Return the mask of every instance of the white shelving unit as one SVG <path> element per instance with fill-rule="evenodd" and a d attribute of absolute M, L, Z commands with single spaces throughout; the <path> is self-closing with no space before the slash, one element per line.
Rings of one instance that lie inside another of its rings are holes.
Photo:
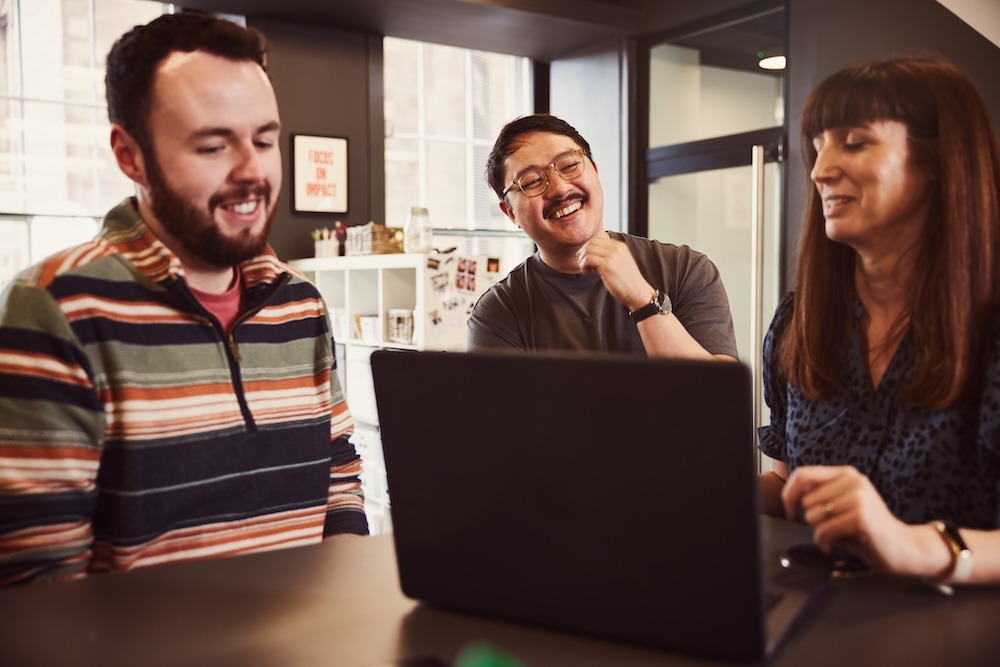
<path fill-rule="evenodd" d="M 416 288 L 425 281 L 427 257 L 419 254 L 399 253 L 393 254 L 301 259 L 291 262 L 294 267 L 306 274 L 316 285 L 324 297 L 333 321 L 335 339 L 341 343 L 416 348 L 423 339 L 423 324 L 414 322 L 414 344 L 389 343 L 385 316 L 389 309 L 407 309 L 418 313 L 425 312 L 423 291 Z M 352 320 L 354 315 L 377 317 L 379 322 L 377 337 L 363 339 Z"/>
<path fill-rule="evenodd" d="M 293 261 L 292 266 L 306 275 L 319 289 L 329 309 L 333 328 L 339 375 L 356 427 L 352 440 L 363 461 L 362 480 L 370 529 L 373 534 L 391 531 L 388 491 L 378 427 L 378 419 L 370 363 L 371 352 L 379 348 L 464 350 L 466 346 L 466 317 L 475 299 L 499 278 L 498 267 L 485 256 L 464 259 L 453 255 L 398 253 L 394 254 L 312 258 Z M 390 340 L 389 310 L 411 310 L 413 317 L 413 333 L 410 341 Z"/>

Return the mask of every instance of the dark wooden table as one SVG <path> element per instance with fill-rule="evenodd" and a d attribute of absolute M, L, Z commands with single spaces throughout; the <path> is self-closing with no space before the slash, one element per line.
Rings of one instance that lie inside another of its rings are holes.
<path fill-rule="evenodd" d="M 403 664 L 397 660 L 430 655 L 450 664 L 461 650 L 481 642 L 528 665 L 604 665 L 629 666 L 722 664 L 697 658 L 458 614 L 418 605 L 400 593 L 391 534 L 248 556 L 150 568 L 129 573 L 94 577 L 84 581 L 0 590 L 0 665 L 314 665 L 360 667 Z M 954 597 L 944 597 L 917 583 L 870 577 L 835 582 L 806 616 L 770 664 L 851 667 L 866 665 L 1000 665 L 1000 588 L 959 590 Z M 801 527 L 787 522 L 765 522 L 769 552 L 803 538 Z"/>

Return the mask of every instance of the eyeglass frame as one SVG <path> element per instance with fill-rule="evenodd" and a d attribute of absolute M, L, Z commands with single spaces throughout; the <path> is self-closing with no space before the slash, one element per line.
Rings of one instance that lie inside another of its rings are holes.
<path fill-rule="evenodd" d="M 541 196 L 548 188 L 551 182 L 549 175 L 550 170 L 566 181 L 577 180 L 586 170 L 586 163 L 589 158 L 586 151 L 581 148 L 566 151 L 557 155 L 549 165 L 542 167 L 528 167 L 517 174 L 512 181 L 505 186 L 501 193 L 501 199 L 507 198 L 506 197 L 516 184 L 518 188 L 525 196 L 532 197 Z M 521 186 L 519 181 L 523 175 L 534 170 L 540 171 L 544 175 L 545 181 L 545 187 L 537 193 L 533 194 L 528 194 Z M 574 154 L 584 159 L 582 165 L 580 173 L 571 178 L 566 178 L 554 165 L 565 157 Z"/>

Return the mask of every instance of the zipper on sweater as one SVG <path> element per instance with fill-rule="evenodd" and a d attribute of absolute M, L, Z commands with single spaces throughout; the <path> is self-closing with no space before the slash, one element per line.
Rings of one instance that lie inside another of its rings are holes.
<path fill-rule="evenodd" d="M 242 381 L 241 365 L 242 357 L 235 335 L 237 327 L 265 307 L 290 280 L 291 276 L 286 273 L 280 275 L 256 301 L 249 304 L 237 317 L 227 333 L 220 321 L 204 307 L 188 288 L 184 281 L 178 281 L 179 288 L 188 304 L 205 320 L 208 326 L 218 332 L 225 349 L 234 391 L 244 420 L 249 431 L 257 431 L 256 423 L 247 403 Z"/>
<path fill-rule="evenodd" d="M 235 335 L 237 328 L 243 323 L 266 306 L 288 282 L 292 276 L 286 273 L 278 277 L 261 299 L 251 304 L 241 312 L 233 323 L 228 332 L 223 331 L 220 322 L 216 325 L 223 334 L 231 371 L 232 380 L 242 414 L 249 430 L 253 431 L 257 430 L 255 421 L 247 403 L 242 381 L 241 366 L 242 357 Z M 219 322 L 213 316 L 212 321 Z"/>
<path fill-rule="evenodd" d="M 236 364 L 240 363 L 242 359 L 238 344 L 235 338 L 235 331 L 237 327 L 266 306 L 289 281 L 291 277 L 288 273 L 280 275 L 276 281 L 271 285 L 269 290 L 264 294 L 262 299 L 251 305 L 238 315 L 227 333 L 224 332 L 228 348 L 232 359 Z"/>
<path fill-rule="evenodd" d="M 231 357 L 235 364 L 239 365 L 242 360 L 238 344 L 235 339 L 231 328 L 230 331 L 226 337 L 227 346 Z"/>
<path fill-rule="evenodd" d="M 257 431 L 255 420 L 250 410 L 247 402 L 243 385 L 240 363 L 241 359 L 238 346 L 235 341 L 232 331 L 235 327 L 235 322 L 228 335 L 223 331 L 223 335 L 226 342 L 225 347 L 229 361 L 231 377 L 235 394 L 243 417 L 249 431 Z"/>

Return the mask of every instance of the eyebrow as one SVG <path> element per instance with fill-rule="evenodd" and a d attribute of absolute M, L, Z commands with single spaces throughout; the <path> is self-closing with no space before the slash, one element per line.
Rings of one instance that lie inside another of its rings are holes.
<path fill-rule="evenodd" d="M 196 131 L 191 134 L 194 139 L 198 139 L 214 137 L 227 138 L 236 134 L 232 128 L 224 127 L 208 127 Z M 280 131 L 281 127 L 279 121 L 272 121 L 256 128 L 254 135 Z"/>
<path fill-rule="evenodd" d="M 848 132 L 857 130 L 868 131 L 872 130 L 872 124 L 878 121 L 868 121 L 866 122 L 853 122 L 826 127 L 819 130 L 814 136 L 819 136 L 825 132 L 830 132 L 841 131 Z"/>
<path fill-rule="evenodd" d="M 581 148 L 573 148 L 562 151 L 554 156 L 549 163 L 542 165 L 533 164 L 525 167 L 513 175 L 515 179 L 529 170 L 541 170 L 548 167 L 561 157 L 573 153 L 579 153 L 581 157 L 586 157 L 586 152 Z"/>

